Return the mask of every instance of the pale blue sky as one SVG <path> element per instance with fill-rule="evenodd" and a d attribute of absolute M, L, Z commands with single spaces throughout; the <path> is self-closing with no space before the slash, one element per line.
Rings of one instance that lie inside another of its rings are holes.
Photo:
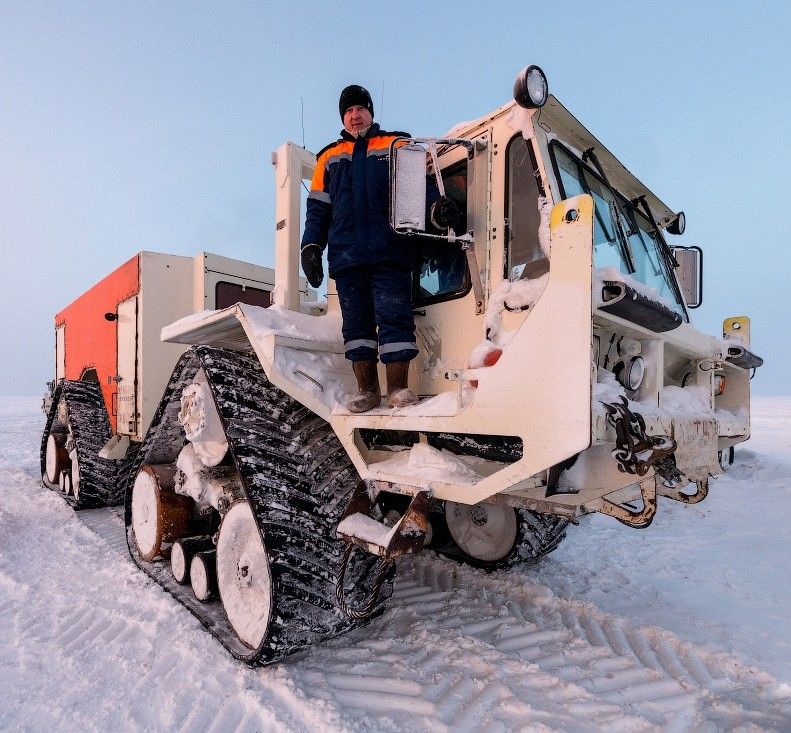
<path fill-rule="evenodd" d="M 687 211 L 687 234 L 678 243 L 702 245 L 705 255 L 705 305 L 693 315 L 700 328 L 718 335 L 725 315 L 751 315 L 754 349 L 768 361 L 753 381 L 755 393 L 789 394 L 791 315 L 788 205 L 791 50 L 791 4 L 784 2 L 349 3 L 1 2 L 0 7 L 0 251 L 4 276 L 0 299 L 0 394 L 37 394 L 53 374 L 53 314 L 141 248 L 193 256 L 202 249 L 263 264 L 272 264 L 274 193 L 270 153 L 287 138 L 301 143 L 300 98 L 304 101 L 305 143 L 316 151 L 338 133 L 337 96 L 346 83 L 360 83 L 371 89 L 382 126 L 439 135 L 458 121 L 478 117 L 509 99 L 514 74 L 527 63 L 538 63 L 547 71 L 553 93 L 671 207 Z"/>

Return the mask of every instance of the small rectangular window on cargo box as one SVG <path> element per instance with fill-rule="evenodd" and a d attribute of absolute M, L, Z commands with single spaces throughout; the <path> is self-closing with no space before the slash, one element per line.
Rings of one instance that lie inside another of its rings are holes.
<path fill-rule="evenodd" d="M 271 304 L 271 292 L 266 290 L 224 281 L 221 281 L 216 284 L 215 293 L 215 299 L 216 309 L 222 309 L 233 305 L 237 303 L 243 303 L 263 307 L 269 307 Z"/>

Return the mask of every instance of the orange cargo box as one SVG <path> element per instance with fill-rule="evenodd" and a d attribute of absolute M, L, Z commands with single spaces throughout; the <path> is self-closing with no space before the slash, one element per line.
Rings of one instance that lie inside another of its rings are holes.
<path fill-rule="evenodd" d="M 165 325 L 198 311 L 227 307 L 238 301 L 268 307 L 274 285 L 274 273 L 271 269 L 203 252 L 191 257 L 143 251 L 137 254 L 76 299 L 55 316 L 56 344 L 56 379 L 99 381 L 113 433 L 139 441 L 144 435 L 176 362 L 185 349 L 182 345 L 161 343 L 160 332 Z"/>

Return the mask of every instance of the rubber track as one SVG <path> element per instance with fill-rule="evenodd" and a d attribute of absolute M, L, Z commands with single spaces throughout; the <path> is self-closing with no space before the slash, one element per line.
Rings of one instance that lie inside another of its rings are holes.
<path fill-rule="evenodd" d="M 554 550 L 566 536 L 567 520 L 551 515 L 543 514 L 519 508 L 516 513 L 520 523 L 520 533 L 508 566 L 535 561 Z"/>
<path fill-rule="evenodd" d="M 59 490 L 59 487 L 49 483 L 46 477 L 46 454 L 48 438 L 54 424 L 62 391 L 63 379 L 57 383 L 53 395 L 49 411 L 47 415 L 44 430 L 42 434 L 40 446 L 40 463 L 42 483 L 45 487 Z"/>
<path fill-rule="evenodd" d="M 120 505 L 123 501 L 124 476 L 119 474 L 117 462 L 99 458 L 98 453 L 112 435 L 106 408 L 99 384 L 95 382 L 68 380 L 61 380 L 56 388 L 42 437 L 40 454 L 42 479 L 45 486 L 59 492 L 76 509 Z M 48 437 L 53 426 L 61 396 L 65 398 L 69 416 L 69 423 L 75 441 L 80 474 L 79 500 L 61 493 L 59 487 L 51 485 L 45 478 L 46 445 Z"/>
<path fill-rule="evenodd" d="M 337 606 L 334 592 L 344 545 L 335 537 L 335 530 L 359 477 L 329 424 L 271 384 L 267 379 L 255 355 L 201 346 L 189 349 L 178 362 L 128 479 L 125 506 L 128 547 L 136 563 L 191 611 L 234 656 L 249 663 L 262 665 L 275 662 L 302 648 L 363 625 L 381 614 L 392 591 L 392 577 L 386 582 L 374 613 L 363 622 L 350 621 Z M 142 463 L 174 463 L 186 440 L 177 419 L 181 393 L 201 367 L 205 370 L 247 498 L 252 507 L 270 559 L 274 591 L 273 621 L 262 649 L 252 651 L 238 640 L 226 619 L 219 600 L 205 605 L 196 601 L 189 586 L 180 586 L 173 581 L 167 562 L 145 563 L 137 555 L 131 524 L 131 488 Z M 362 552 L 355 553 L 347 573 L 347 596 L 353 605 L 362 604 L 370 591 L 376 559 Z"/>
<path fill-rule="evenodd" d="M 142 444 L 138 442 L 131 442 L 124 458 L 114 462 L 116 466 L 116 484 L 118 495 L 117 500 L 111 506 L 123 506 L 124 502 L 125 490 L 130 473 L 136 464 L 137 460 L 137 456 Z"/>

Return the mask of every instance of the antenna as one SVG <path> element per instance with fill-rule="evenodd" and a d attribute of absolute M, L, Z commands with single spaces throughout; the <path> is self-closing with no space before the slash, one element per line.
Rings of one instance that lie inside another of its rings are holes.
<path fill-rule="evenodd" d="M 305 149 L 305 139 L 304 116 L 304 102 L 303 97 L 300 97 L 301 113 L 301 119 L 302 137 L 303 149 Z"/>

